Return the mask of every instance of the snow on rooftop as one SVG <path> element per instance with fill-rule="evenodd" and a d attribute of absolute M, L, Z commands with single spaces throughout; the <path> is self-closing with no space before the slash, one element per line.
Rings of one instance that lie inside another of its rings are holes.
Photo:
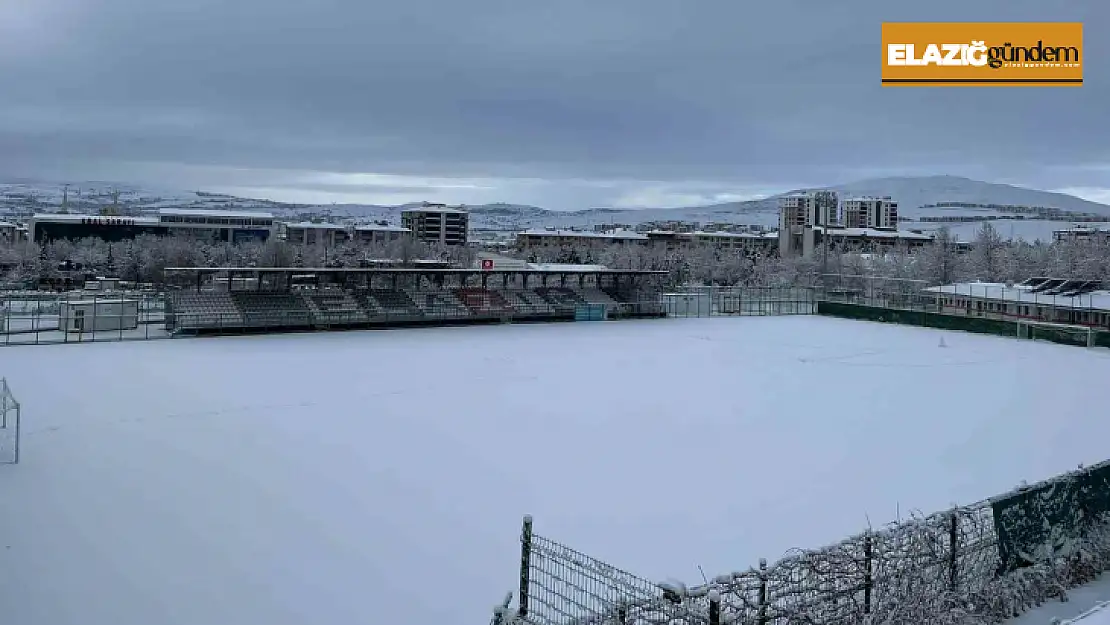
<path fill-rule="evenodd" d="M 778 232 L 736 232 L 714 231 L 703 231 L 681 232 L 662 230 L 651 230 L 646 233 L 649 237 L 652 235 L 660 236 L 665 235 L 669 236 L 684 237 L 718 238 L 725 239 L 730 238 L 741 239 L 754 239 L 777 238 Z"/>
<path fill-rule="evenodd" d="M 523 231 L 519 234 L 530 236 L 571 237 L 575 237 L 601 239 L 615 239 L 646 240 L 648 237 L 644 234 L 627 230 L 620 230 L 602 233 L 573 230 L 566 230 L 534 228 Z"/>
<path fill-rule="evenodd" d="M 880 230 L 872 228 L 843 228 L 829 227 L 830 238 L 834 236 L 862 237 L 875 238 L 895 238 L 925 240 L 930 240 L 934 237 L 926 234 L 902 230 Z M 824 231 L 824 226 L 815 226 L 814 230 L 820 232 Z"/>
<path fill-rule="evenodd" d="M 527 269 L 535 271 L 558 272 L 586 272 L 609 271 L 609 268 L 603 265 L 591 264 L 572 264 L 550 263 L 527 263 Z"/>
<path fill-rule="evenodd" d="M 971 282 L 929 287 L 923 290 L 938 294 L 948 294 L 990 300 L 1036 304 L 1061 308 L 1072 308 L 1090 310 L 1103 310 L 1110 311 L 1110 291 L 1100 290 L 1081 295 L 1073 296 L 1051 295 L 1031 292 L 1030 288 L 1000 283 Z"/>
<path fill-rule="evenodd" d="M 468 211 L 460 207 L 452 207 L 444 206 L 430 205 L 428 206 L 408 208 L 401 211 L 403 213 L 468 213 Z"/>
<path fill-rule="evenodd" d="M 325 223 L 303 221 L 301 222 L 285 222 L 284 224 L 287 228 L 310 229 L 340 230 L 344 230 L 349 227 L 343 224 Z"/>
<path fill-rule="evenodd" d="M 65 223 L 80 222 L 87 219 L 102 220 L 107 223 L 117 222 L 122 221 L 136 224 L 151 225 L 156 225 L 160 223 L 158 219 L 154 217 L 144 216 L 111 216 L 87 214 L 61 213 L 37 213 L 33 215 L 32 220 L 38 222 L 46 222 Z"/>
<path fill-rule="evenodd" d="M 360 224 L 355 226 L 355 231 L 376 231 L 399 232 L 410 232 L 410 229 L 405 227 L 391 224 Z"/>
<path fill-rule="evenodd" d="M 536 531 L 648 579 L 699 579 L 749 567 L 798 547 L 820 547 L 894 518 L 898 509 L 943 510 L 1106 458 L 1110 423 L 1100 411 L 1110 360 L 1094 350 L 990 336 L 807 316 L 469 327 L 83 344 L 61 348 L 13 347 L 4 374 L 23 407 L 22 464 L 2 468 L 3 607 L 6 623 L 64 625 L 96 623 L 388 623 L 395 625 L 489 622 L 491 604 L 515 583 L 521 515 L 533 513 Z M 936 401 L 918 401 L 926 389 Z M 661 394 L 651 389 L 694 389 Z"/>
<path fill-rule="evenodd" d="M 161 215 L 186 216 L 213 217 L 240 218 L 274 219 L 274 215 L 272 213 L 257 211 L 243 211 L 227 210 L 205 209 L 179 208 L 158 208 L 157 213 Z"/>

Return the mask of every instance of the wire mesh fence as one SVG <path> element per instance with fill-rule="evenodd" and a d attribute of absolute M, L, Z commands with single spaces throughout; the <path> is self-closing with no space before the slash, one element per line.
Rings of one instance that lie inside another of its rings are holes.
<path fill-rule="evenodd" d="M 0 291 L 0 346 L 14 345 L 71 343 L 169 338 L 169 334 L 164 327 L 165 299 L 161 293 L 121 291 L 89 294 L 76 292 L 58 293 L 35 291 Z"/>
<path fill-rule="evenodd" d="M 825 274 L 818 282 L 816 297 L 822 302 L 822 312 L 848 317 L 1011 336 L 1085 347 L 1110 347 L 1110 297 L 1098 281 L 1031 278 L 1019 284 L 967 283 L 932 286 L 918 280 L 853 275 Z"/>
<path fill-rule="evenodd" d="M 792 553 L 778 562 L 724 575 L 698 586 L 654 583 L 532 532 L 531 519 L 526 517 L 522 541 L 521 587 L 517 620 L 534 625 L 719 625 L 723 623 L 763 625 L 794 623 L 837 624 L 941 622 L 940 618 L 958 614 L 975 614 L 1000 619 L 1012 616 L 1110 566 L 1110 541 L 1104 520 L 1110 511 L 1110 464 L 1104 463 L 974 504 L 866 531 L 830 547 Z M 1015 565 L 1006 563 L 1013 553 L 1026 554 L 1028 560 Z"/>
<path fill-rule="evenodd" d="M 661 295 L 663 307 L 669 317 L 751 316 L 816 314 L 817 296 L 814 289 L 802 287 L 708 287 L 687 287 L 669 290 Z"/>

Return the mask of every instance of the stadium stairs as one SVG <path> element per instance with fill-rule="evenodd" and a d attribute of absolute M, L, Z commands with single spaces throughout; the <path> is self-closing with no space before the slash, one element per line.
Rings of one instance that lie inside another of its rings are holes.
<path fill-rule="evenodd" d="M 167 296 L 167 329 L 177 333 L 234 333 L 467 324 L 516 321 L 568 321 L 574 319 L 576 308 L 584 304 L 603 304 L 617 316 L 639 316 L 632 314 L 619 314 L 629 304 L 611 291 L 593 288 L 543 287 L 528 290 L 494 289 L 467 287 L 434 289 L 376 289 L 353 291 L 337 288 L 284 291 L 175 291 Z"/>

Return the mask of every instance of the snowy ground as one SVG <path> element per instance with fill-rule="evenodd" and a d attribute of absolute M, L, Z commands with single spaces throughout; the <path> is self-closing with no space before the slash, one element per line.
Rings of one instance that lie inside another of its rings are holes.
<path fill-rule="evenodd" d="M 818 547 L 917 507 L 929 511 L 972 501 L 1106 457 L 1110 424 L 1101 412 L 1110 353 L 1044 343 L 810 316 L 662 320 L 305 334 L 16 348 L 0 350 L 0 371 L 22 403 L 25 432 L 22 464 L 0 468 L 0 604 L 4 621 L 18 624 L 377 623 L 408 625 L 487 623 L 492 606 L 517 585 L 519 517 L 533 513 L 537 532 L 652 579 L 700 580 L 699 564 L 709 575 L 748 568 L 762 556 L 774 560 L 790 547 Z"/>
<path fill-rule="evenodd" d="M 1054 625 L 1054 619 L 1060 619 L 1060 625 L 1110 625 L 1110 574 L 1090 584 L 1068 591 L 1068 602 L 1051 601 L 1022 615 L 1018 618 L 1007 621 L 1006 625 Z"/>

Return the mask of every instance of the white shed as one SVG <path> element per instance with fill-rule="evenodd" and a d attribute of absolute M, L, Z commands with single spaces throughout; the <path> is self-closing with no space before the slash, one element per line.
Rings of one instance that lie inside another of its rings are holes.
<path fill-rule="evenodd" d="M 59 321 L 60 330 L 67 332 L 94 332 L 135 329 L 138 325 L 139 300 L 127 299 L 97 299 L 92 300 L 60 302 Z"/>
<path fill-rule="evenodd" d="M 712 315 L 713 309 L 713 302 L 709 292 L 696 292 L 694 293 L 666 293 L 662 295 L 665 310 L 669 317 L 708 317 Z"/>

